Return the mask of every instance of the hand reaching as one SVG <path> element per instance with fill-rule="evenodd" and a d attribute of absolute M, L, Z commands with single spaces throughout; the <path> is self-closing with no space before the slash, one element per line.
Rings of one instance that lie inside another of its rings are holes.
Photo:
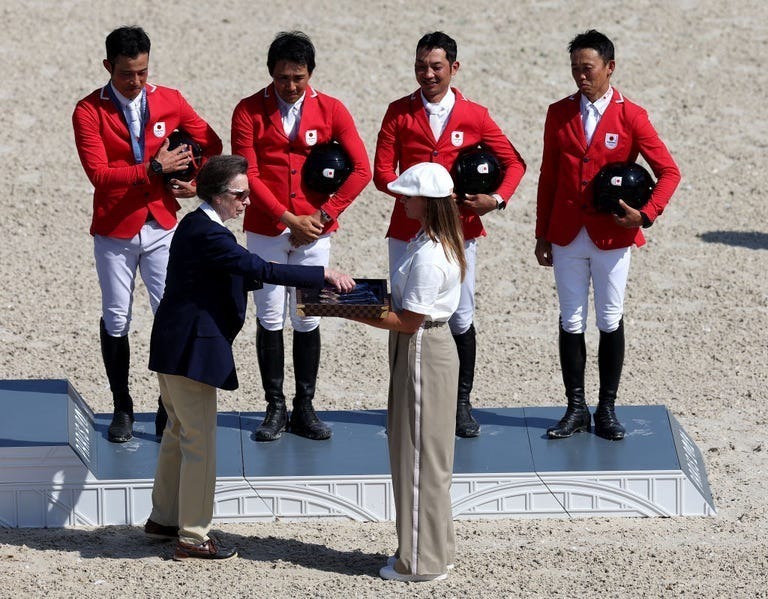
<path fill-rule="evenodd" d="M 344 292 L 348 292 L 355 288 L 356 283 L 353 278 L 341 272 L 326 267 L 324 277 L 327 282 L 337 289 Z"/>

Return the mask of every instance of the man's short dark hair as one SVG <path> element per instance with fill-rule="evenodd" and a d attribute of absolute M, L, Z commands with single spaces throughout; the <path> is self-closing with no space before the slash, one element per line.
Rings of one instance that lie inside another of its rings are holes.
<path fill-rule="evenodd" d="M 295 63 L 301 66 L 306 66 L 310 76 L 315 69 L 315 49 L 309 37 L 301 31 L 279 32 L 269 47 L 267 59 L 267 64 L 270 75 L 272 75 L 277 63 L 282 60 Z"/>
<path fill-rule="evenodd" d="M 423 50 L 441 49 L 445 51 L 446 57 L 449 63 L 452 64 L 457 60 L 457 45 L 455 40 L 440 30 L 432 33 L 425 34 L 417 44 L 416 52 Z"/>
<path fill-rule="evenodd" d="M 615 59 L 614 45 L 607 36 L 593 29 L 591 29 L 574 37 L 569 44 L 568 49 L 569 55 L 577 50 L 588 49 L 594 49 L 606 63 Z"/>
<path fill-rule="evenodd" d="M 115 59 L 119 56 L 124 56 L 128 58 L 135 58 L 141 54 L 149 54 L 151 45 L 149 37 L 141 27 L 135 26 L 125 26 L 114 30 L 106 37 L 106 52 L 107 60 L 114 64 Z"/>
<path fill-rule="evenodd" d="M 224 193 L 232 179 L 238 175 L 247 173 L 248 165 L 247 161 L 244 157 L 237 155 L 217 155 L 209 158 L 202 167 L 196 177 L 196 190 L 199 198 L 210 203 L 215 196 Z"/>

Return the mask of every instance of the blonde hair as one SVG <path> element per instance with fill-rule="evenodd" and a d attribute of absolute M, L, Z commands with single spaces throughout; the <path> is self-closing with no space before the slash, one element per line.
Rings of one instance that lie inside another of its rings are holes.
<path fill-rule="evenodd" d="M 457 204 L 451 195 L 438 198 L 425 198 L 424 232 L 432 241 L 441 243 L 447 259 L 457 264 L 460 269 L 461 278 L 463 282 L 467 267 L 464 249 L 464 239 Z"/>

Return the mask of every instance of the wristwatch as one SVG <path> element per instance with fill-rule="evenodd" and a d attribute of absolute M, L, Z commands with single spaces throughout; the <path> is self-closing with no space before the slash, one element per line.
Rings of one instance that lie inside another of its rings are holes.
<path fill-rule="evenodd" d="M 333 219 L 326 211 L 321 208 L 320 211 L 320 217 L 322 224 L 326 224 L 332 221 Z"/>
<path fill-rule="evenodd" d="M 163 167 L 161 163 L 155 159 L 153 158 L 150 162 L 150 168 L 153 173 L 159 175 L 163 174 Z"/>
<path fill-rule="evenodd" d="M 498 211 L 502 211 L 506 209 L 507 204 L 508 203 L 503 200 L 499 199 L 497 199 L 497 209 Z"/>

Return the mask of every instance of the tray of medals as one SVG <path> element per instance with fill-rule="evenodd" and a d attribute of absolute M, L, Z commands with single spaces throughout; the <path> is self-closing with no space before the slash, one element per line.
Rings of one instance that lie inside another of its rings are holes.
<path fill-rule="evenodd" d="M 322 289 L 296 288 L 296 294 L 297 312 L 299 316 L 327 316 L 342 317 L 383 318 L 390 309 L 390 298 L 387 292 L 387 279 L 377 279 L 355 278 L 356 286 L 351 292 L 343 293 L 328 285 Z"/>

